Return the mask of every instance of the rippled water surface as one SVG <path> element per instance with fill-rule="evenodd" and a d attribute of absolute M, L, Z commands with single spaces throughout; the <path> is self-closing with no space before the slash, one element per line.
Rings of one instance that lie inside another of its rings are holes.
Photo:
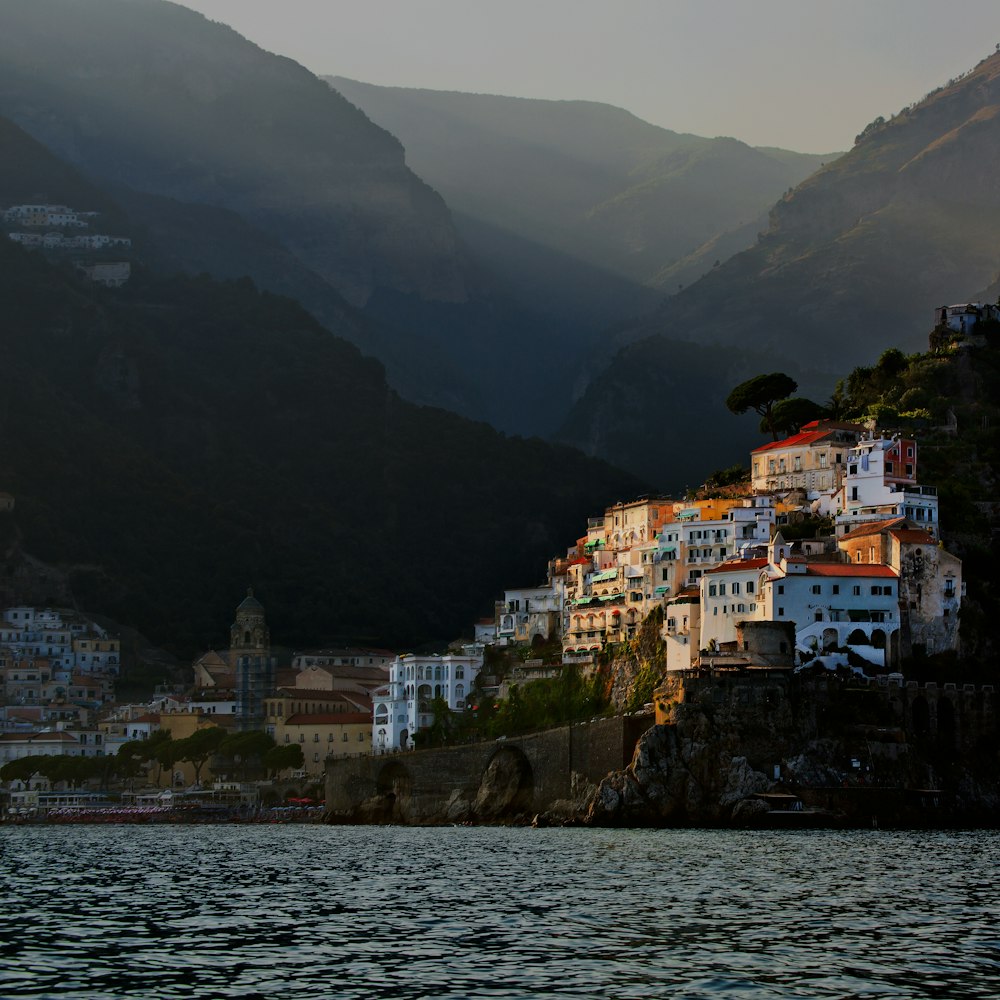
<path fill-rule="evenodd" d="M 437 998 L 611 997 L 1000 998 L 1000 833 L 626 831 L 219 826 L 171 827 L 0 827 L 0 997 L 249 997 Z"/>

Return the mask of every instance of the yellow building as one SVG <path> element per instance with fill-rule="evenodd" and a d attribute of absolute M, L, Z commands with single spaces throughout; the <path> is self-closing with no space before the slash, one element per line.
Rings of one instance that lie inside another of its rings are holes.
<path fill-rule="evenodd" d="M 318 776 L 324 772 L 326 758 L 365 755 L 371 753 L 372 714 L 363 712 L 344 712 L 307 714 L 295 714 L 275 722 L 274 737 L 278 746 L 297 743 L 302 747 L 304 762 L 303 766 L 309 776 Z"/>

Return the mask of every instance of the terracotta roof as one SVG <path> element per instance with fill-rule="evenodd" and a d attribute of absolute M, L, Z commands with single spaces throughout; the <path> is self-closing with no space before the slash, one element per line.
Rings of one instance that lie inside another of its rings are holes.
<path fill-rule="evenodd" d="M 129 723 L 159 723 L 161 720 L 160 714 L 156 713 L 147 713 L 129 721 Z"/>
<path fill-rule="evenodd" d="M 873 577 L 896 578 L 898 574 L 891 567 L 879 564 L 861 564 L 809 563 L 807 570 L 807 575 L 814 575 L 836 577 Z"/>
<path fill-rule="evenodd" d="M 832 430 L 818 430 L 816 431 L 800 432 L 780 441 L 775 441 L 752 450 L 752 454 L 773 450 L 808 446 L 821 440 L 831 434 Z"/>
<path fill-rule="evenodd" d="M 291 716 L 285 720 L 284 725 L 325 725 L 329 724 L 340 725 L 357 725 L 362 724 L 367 725 L 371 724 L 372 720 L 370 713 L 338 713 L 334 714 L 298 714 Z"/>
<path fill-rule="evenodd" d="M 280 687 L 277 692 L 277 697 L 319 701 L 346 701 L 346 692 L 338 690 L 298 688 L 290 687 Z"/>
<path fill-rule="evenodd" d="M 901 525 L 906 522 L 906 517 L 897 517 L 885 520 L 870 522 L 852 530 L 841 537 L 839 541 L 847 540 L 857 538 L 878 534 L 885 530 L 897 525 Z"/>
<path fill-rule="evenodd" d="M 924 544 L 936 546 L 937 542 L 933 536 L 923 529 L 898 528 L 889 530 L 891 534 L 902 542 Z"/>
<path fill-rule="evenodd" d="M 754 558 L 756 559 L 743 560 L 736 562 L 722 564 L 722 565 L 705 571 L 702 575 L 707 575 L 728 572 L 734 572 L 760 569 L 770 564 L 767 558 Z"/>

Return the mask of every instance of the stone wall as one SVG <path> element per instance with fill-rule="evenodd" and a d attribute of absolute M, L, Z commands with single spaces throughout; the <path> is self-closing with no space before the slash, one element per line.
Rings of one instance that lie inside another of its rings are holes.
<path fill-rule="evenodd" d="M 631 759 L 638 738 L 653 722 L 651 714 L 600 719 L 527 736 L 445 748 L 330 761 L 326 770 L 327 808 L 331 822 L 385 822 L 418 824 L 523 821 L 545 812 L 570 815 L 608 773 L 625 767 Z"/>

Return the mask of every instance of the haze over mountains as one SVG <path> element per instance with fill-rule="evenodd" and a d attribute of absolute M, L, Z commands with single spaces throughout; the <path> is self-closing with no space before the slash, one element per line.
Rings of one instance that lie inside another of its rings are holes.
<path fill-rule="evenodd" d="M 856 364 L 872 362 L 888 345 L 910 350 L 925 348 L 934 306 L 970 299 L 1000 274 L 1000 201 L 995 170 L 1000 144 L 1000 53 L 981 62 L 971 73 L 868 131 L 852 151 L 808 179 L 774 206 L 768 231 L 753 248 L 738 254 L 632 327 L 625 335 L 635 340 L 590 387 L 563 429 L 562 438 L 607 456 L 615 452 L 604 442 L 617 436 L 615 385 L 638 370 L 648 386 L 676 377 L 677 341 L 716 346 L 715 356 L 726 360 L 750 348 L 777 359 L 772 367 L 808 370 L 809 389 L 832 391 L 834 379 Z M 652 387 L 631 397 L 629 409 L 647 413 L 653 426 L 684 419 L 670 401 Z M 616 460 L 637 471 L 651 471 L 653 462 L 644 459 L 655 439 L 655 432 L 630 425 L 633 453 L 626 459 L 616 452 Z M 724 428 L 710 408 L 705 417 Z"/>
<path fill-rule="evenodd" d="M 468 242 L 490 263 L 507 267 L 484 231 L 487 226 L 646 286 L 670 292 L 712 267 L 715 257 L 698 269 L 677 267 L 711 242 L 717 259 L 750 245 L 777 197 L 838 154 L 821 155 L 752 148 L 735 139 L 684 135 L 648 124 L 620 108 L 588 101 L 554 101 L 376 86 L 339 77 L 327 77 L 331 85 L 404 143 L 408 165 L 444 196 Z"/>

